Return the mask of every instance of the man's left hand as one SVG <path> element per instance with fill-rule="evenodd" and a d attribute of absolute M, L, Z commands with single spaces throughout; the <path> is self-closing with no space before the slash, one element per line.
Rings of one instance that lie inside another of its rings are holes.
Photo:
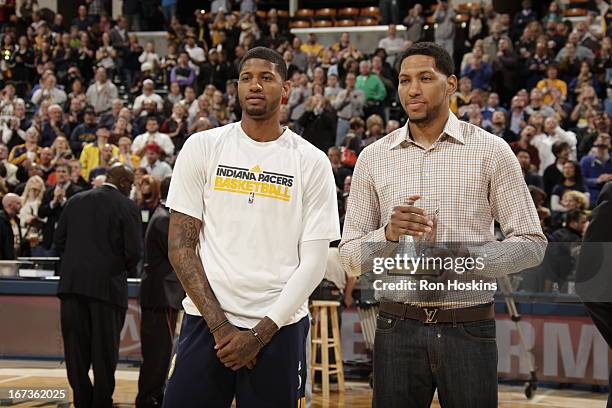
<path fill-rule="evenodd" d="M 225 366 L 235 371 L 245 366 L 254 361 L 262 346 L 253 333 L 249 330 L 245 330 L 227 337 L 226 337 L 216 344 L 217 356 Z"/>

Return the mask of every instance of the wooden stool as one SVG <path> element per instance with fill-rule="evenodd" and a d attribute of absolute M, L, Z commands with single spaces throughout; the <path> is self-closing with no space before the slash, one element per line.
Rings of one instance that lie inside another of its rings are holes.
<path fill-rule="evenodd" d="M 312 330 L 311 347 L 310 378 L 314 384 L 314 375 L 316 371 L 321 371 L 322 377 L 322 382 L 323 398 L 329 398 L 330 394 L 329 376 L 333 374 L 337 374 L 338 386 L 339 392 L 344 392 L 345 388 L 340 337 L 340 331 L 338 319 L 338 308 L 341 304 L 336 301 L 313 301 L 311 307 L 312 316 L 315 323 Z M 334 348 L 335 364 L 329 364 L 329 349 Z M 321 362 L 316 362 L 317 346 L 320 346 L 321 353 Z M 328 332 L 328 316 L 331 316 L 332 328 L 331 338 Z"/>

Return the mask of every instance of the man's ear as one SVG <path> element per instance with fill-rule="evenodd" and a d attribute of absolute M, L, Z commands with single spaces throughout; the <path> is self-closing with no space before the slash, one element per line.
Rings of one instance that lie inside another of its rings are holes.
<path fill-rule="evenodd" d="M 289 80 L 285 80 L 282 85 L 282 97 L 284 98 L 288 98 L 291 88 L 291 81 Z"/>
<path fill-rule="evenodd" d="M 457 78 L 455 75 L 451 75 L 447 77 L 446 85 L 447 95 L 449 96 L 453 95 L 456 91 L 457 90 L 458 82 Z"/>

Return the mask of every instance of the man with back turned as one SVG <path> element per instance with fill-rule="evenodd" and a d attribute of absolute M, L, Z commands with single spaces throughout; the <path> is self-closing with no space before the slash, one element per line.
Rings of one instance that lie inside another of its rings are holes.
<path fill-rule="evenodd" d="M 74 392 L 74 407 L 111 407 L 115 383 L 114 374 L 118 359 L 120 336 L 126 314 L 128 293 L 127 280 L 128 274 L 133 274 L 140 257 L 140 214 L 136 205 L 128 198 L 134 179 L 132 171 L 119 164 L 108 170 L 106 182 L 100 187 L 74 196 L 65 205 L 55 235 L 55 244 L 61 259 L 58 293 L 60 300 L 60 316 L 68 380 Z M 90 381 L 88 371 L 93 364 L 94 386 Z"/>

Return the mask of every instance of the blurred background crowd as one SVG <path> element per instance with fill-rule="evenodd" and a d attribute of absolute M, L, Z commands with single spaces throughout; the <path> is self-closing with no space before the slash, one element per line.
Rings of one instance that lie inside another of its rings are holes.
<path fill-rule="evenodd" d="M 430 40 L 443 45 L 453 55 L 460 87 L 450 101 L 453 114 L 506 140 L 517 155 L 549 241 L 579 242 L 602 187 L 612 179 L 610 127 L 612 108 L 612 47 L 609 4 L 605 1 L 580 0 L 580 13 L 574 13 L 573 3 L 524 0 L 516 13 L 497 12 L 494 4 L 379 0 L 360 21 L 357 14 L 352 25 L 385 24 L 387 32 L 374 51 L 361 49 L 348 32 L 338 33 L 336 43 L 322 46 L 314 32 L 301 39 L 290 32 L 291 27 L 329 26 L 335 13 L 300 9 L 291 19 L 286 10 L 263 8 L 255 0 L 215 0 L 187 15 L 177 15 L 177 0 L 146 2 L 123 1 L 122 15 L 111 20 L 106 1 L 88 0 L 78 7 L 77 17 L 67 22 L 63 16 L 38 7 L 36 0 L 27 0 L 16 6 L 9 1 L 0 10 L 0 192 L 4 209 L 0 213 L 1 259 L 13 259 L 19 256 L 56 256 L 52 237 L 64 203 L 74 194 L 103 184 L 107 168 L 118 161 L 134 169 L 137 178 L 131 196 L 142 209 L 143 235 L 150 216 L 160 202 L 160 181 L 172 174 L 172 165 L 185 140 L 194 133 L 240 120 L 241 113 L 235 84 L 240 59 L 247 49 L 261 45 L 278 50 L 287 65 L 292 91 L 281 107 L 283 123 L 328 154 L 334 172 L 341 216 L 350 190 L 352 169 L 363 148 L 405 124 L 406 117 L 397 98 L 398 55 L 416 41 Z M 137 36 L 149 28 L 166 30 L 164 51 L 157 52 L 155 43 Z M 555 290 L 563 286 L 567 276 L 549 276 L 538 290 Z"/>

